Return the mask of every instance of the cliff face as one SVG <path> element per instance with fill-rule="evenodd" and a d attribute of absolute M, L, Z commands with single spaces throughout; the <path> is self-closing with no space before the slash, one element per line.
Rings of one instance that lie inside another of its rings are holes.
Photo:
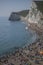
<path fill-rule="evenodd" d="M 10 21 L 18 21 L 22 18 L 19 17 L 21 16 L 16 13 L 14 13 L 12 12 L 9 18 Z"/>
<path fill-rule="evenodd" d="M 36 2 L 32 2 L 32 5 L 28 15 L 26 16 L 26 18 L 30 23 L 39 23 L 41 21 L 42 13 L 40 10 L 39 11 L 37 7 L 39 6 L 36 4 Z M 39 9 L 40 9 L 40 6 Z M 38 2 L 38 1 L 37 1 Z M 41 2 L 40 3 L 41 3 Z M 39 4 L 39 3 L 38 3 Z"/>
<path fill-rule="evenodd" d="M 28 14 L 29 10 L 22 10 L 24 11 L 16 12 L 12 12 L 9 18 L 10 21 L 16 21 L 23 20 L 26 16 Z"/>

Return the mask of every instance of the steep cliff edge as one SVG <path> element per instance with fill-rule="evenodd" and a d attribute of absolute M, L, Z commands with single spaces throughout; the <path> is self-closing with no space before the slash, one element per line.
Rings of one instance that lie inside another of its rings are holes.
<path fill-rule="evenodd" d="M 12 12 L 9 18 L 10 21 L 16 21 L 20 20 L 24 17 L 26 17 L 29 11 L 30 10 L 22 10 L 24 11 L 16 12 Z"/>
<path fill-rule="evenodd" d="M 25 19 L 30 23 L 42 23 L 43 21 L 43 1 L 36 1 L 34 0 L 32 3 L 32 5 L 30 9 L 29 13 L 26 17 Z"/>
<path fill-rule="evenodd" d="M 20 17 L 21 16 L 16 13 L 12 12 L 9 18 L 10 21 L 16 21 L 17 19 L 17 21 L 21 19 Z"/>

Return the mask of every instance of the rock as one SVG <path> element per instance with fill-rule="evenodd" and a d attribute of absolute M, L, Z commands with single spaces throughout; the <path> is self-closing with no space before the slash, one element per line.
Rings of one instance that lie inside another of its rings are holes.
<path fill-rule="evenodd" d="M 35 60 L 36 65 L 37 64 L 40 64 L 38 60 Z"/>
<path fill-rule="evenodd" d="M 10 21 L 18 21 L 22 18 L 19 17 L 21 16 L 16 13 L 14 13 L 12 12 L 9 18 Z"/>
<path fill-rule="evenodd" d="M 29 11 L 30 10 L 25 10 L 17 12 L 12 12 L 9 18 L 10 21 L 18 21 L 22 19 L 24 16 L 24 19 L 27 15 Z"/>

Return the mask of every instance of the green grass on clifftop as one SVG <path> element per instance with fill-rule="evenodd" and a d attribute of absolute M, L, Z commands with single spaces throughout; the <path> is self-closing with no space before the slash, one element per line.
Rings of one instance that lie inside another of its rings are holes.
<path fill-rule="evenodd" d="M 16 12 L 12 12 L 12 14 L 16 14 L 15 13 L 21 16 L 26 17 L 29 12 L 29 10 L 21 10 L 23 11 Z"/>
<path fill-rule="evenodd" d="M 41 11 L 43 14 L 43 1 L 39 0 L 41 1 L 35 1 L 36 5 L 37 5 L 37 9 Z"/>
<path fill-rule="evenodd" d="M 29 10 L 24 10 L 19 12 L 18 13 L 18 14 L 24 17 L 26 17 L 29 12 Z"/>

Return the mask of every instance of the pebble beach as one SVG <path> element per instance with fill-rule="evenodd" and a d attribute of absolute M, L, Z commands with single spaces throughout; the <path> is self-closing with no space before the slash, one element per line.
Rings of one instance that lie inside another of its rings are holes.
<path fill-rule="evenodd" d="M 43 65 L 43 26 L 39 27 L 35 24 L 33 25 L 34 24 L 30 24 L 29 28 L 36 32 L 37 33 L 39 37 L 38 38 L 34 43 L 27 45 L 22 48 L 18 48 L 15 52 L 11 53 L 7 54 L 9 55 L 5 55 L 2 57 L 0 57 L 0 65 Z"/>

